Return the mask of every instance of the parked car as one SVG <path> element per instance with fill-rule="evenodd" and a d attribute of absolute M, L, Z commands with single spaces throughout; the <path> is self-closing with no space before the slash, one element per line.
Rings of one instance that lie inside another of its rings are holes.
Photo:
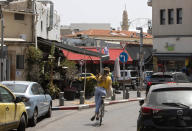
<path fill-rule="evenodd" d="M 85 76 L 86 78 L 87 79 L 92 79 L 96 80 L 96 76 L 94 74 L 90 73 L 83 73 L 79 75 L 79 80 L 84 80 Z"/>
<path fill-rule="evenodd" d="M 150 78 L 153 73 L 153 71 L 144 71 L 143 75 L 144 73 L 144 82 L 147 83 L 150 79 Z"/>
<path fill-rule="evenodd" d="M 15 96 L 8 88 L 3 85 L 0 84 L 0 131 L 5 131 L 13 129 L 17 129 L 19 131 L 25 131 L 25 130 L 28 120 L 26 109 L 24 104 L 20 98 Z"/>
<path fill-rule="evenodd" d="M 24 99 L 24 104 L 25 104 L 28 116 L 29 122 L 32 126 L 35 126 L 37 122 L 38 117 L 45 115 L 48 117 L 51 117 L 52 109 L 51 111 L 52 105 L 52 100 L 50 95 L 46 94 L 44 90 L 39 84 L 35 82 L 21 81 L 3 81 L 1 83 L 9 88 L 15 95 Z"/>
<path fill-rule="evenodd" d="M 192 110 L 192 83 L 166 83 L 168 84 L 163 84 L 155 85 L 151 86 L 146 101 L 142 100 L 140 102 L 141 107 L 137 122 L 137 131 L 187 131 L 192 130 L 192 114 L 191 116 Z"/>
<path fill-rule="evenodd" d="M 136 89 L 136 87 L 134 86 L 138 85 L 139 78 L 138 77 L 138 72 L 135 70 L 121 70 L 120 72 L 121 76 L 118 78 L 117 79 L 117 80 L 121 87 L 122 86 L 124 82 L 125 86 L 128 86 L 132 88 L 132 89 Z M 125 74 L 125 81 L 124 78 L 124 72 Z"/>
<path fill-rule="evenodd" d="M 160 84 L 169 83 L 187 83 L 191 82 L 189 81 L 187 76 L 185 76 L 187 75 L 181 72 L 155 72 L 157 73 L 153 73 L 150 78 L 150 79 L 147 84 L 146 90 L 146 94 L 147 94 L 149 90 L 152 85 Z"/>

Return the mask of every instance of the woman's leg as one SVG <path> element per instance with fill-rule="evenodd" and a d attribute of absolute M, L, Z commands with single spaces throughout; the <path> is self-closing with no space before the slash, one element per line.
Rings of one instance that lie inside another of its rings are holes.
<path fill-rule="evenodd" d="M 95 103 L 96 107 L 95 112 L 97 115 L 99 113 L 99 109 L 101 102 L 101 98 L 102 90 L 101 89 L 103 88 L 98 87 L 95 95 L 96 95 L 95 98 Z"/>

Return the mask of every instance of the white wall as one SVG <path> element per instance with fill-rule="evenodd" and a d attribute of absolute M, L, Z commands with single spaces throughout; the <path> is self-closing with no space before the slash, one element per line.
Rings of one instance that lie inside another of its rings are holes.
<path fill-rule="evenodd" d="M 172 53 L 191 53 L 192 51 L 192 37 L 179 37 L 175 38 L 154 38 L 153 41 L 154 45 L 153 46 L 153 50 L 154 48 L 157 52 L 166 53 L 164 52 L 169 53 L 167 52 Z M 168 51 L 167 46 L 167 42 L 169 46 L 172 45 L 174 46 L 174 50 L 172 51 Z"/>
<path fill-rule="evenodd" d="M 192 0 L 152 0 L 152 28 L 153 36 L 166 35 L 192 35 Z M 182 8 L 183 17 L 182 24 L 176 24 L 176 9 L 178 8 Z M 166 11 L 166 24 L 164 25 L 160 25 L 160 9 L 165 9 Z M 168 9 L 174 9 L 174 24 L 169 25 L 168 22 Z M 150 6 L 149 8 L 151 8 Z"/>
<path fill-rule="evenodd" d="M 41 37 L 45 39 L 60 41 L 60 16 L 55 12 L 57 11 L 54 11 L 53 24 L 53 29 L 50 31 L 48 31 L 49 23 L 50 10 L 48 9 L 50 8 L 49 4 L 45 5 L 39 2 L 37 2 L 37 15 L 38 13 L 37 17 L 38 21 L 37 22 L 37 37 Z M 41 21 L 42 23 L 42 27 L 43 27 L 41 31 Z"/>

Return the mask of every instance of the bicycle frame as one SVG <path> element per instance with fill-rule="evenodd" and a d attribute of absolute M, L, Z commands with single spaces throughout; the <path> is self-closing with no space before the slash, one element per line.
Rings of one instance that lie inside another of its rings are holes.
<path fill-rule="evenodd" d="M 102 96 L 101 99 L 101 103 L 99 111 L 100 122 L 100 126 L 102 123 L 102 119 L 104 116 L 104 105 L 105 107 L 104 102 L 105 96 Z"/>

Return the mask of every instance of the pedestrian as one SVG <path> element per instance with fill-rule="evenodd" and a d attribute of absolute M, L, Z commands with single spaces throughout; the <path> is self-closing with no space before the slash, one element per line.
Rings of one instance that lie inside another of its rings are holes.
<path fill-rule="evenodd" d="M 97 85 L 95 91 L 95 103 L 96 107 L 95 110 L 95 114 L 92 116 L 91 121 L 93 121 L 96 117 L 96 120 L 99 120 L 99 110 L 101 103 L 101 98 L 102 96 L 106 96 L 106 92 L 110 89 L 111 86 L 112 88 L 112 81 L 110 76 L 109 75 L 110 69 L 107 67 L 105 67 L 103 73 L 103 75 L 99 76 L 99 78 L 97 80 Z"/>

